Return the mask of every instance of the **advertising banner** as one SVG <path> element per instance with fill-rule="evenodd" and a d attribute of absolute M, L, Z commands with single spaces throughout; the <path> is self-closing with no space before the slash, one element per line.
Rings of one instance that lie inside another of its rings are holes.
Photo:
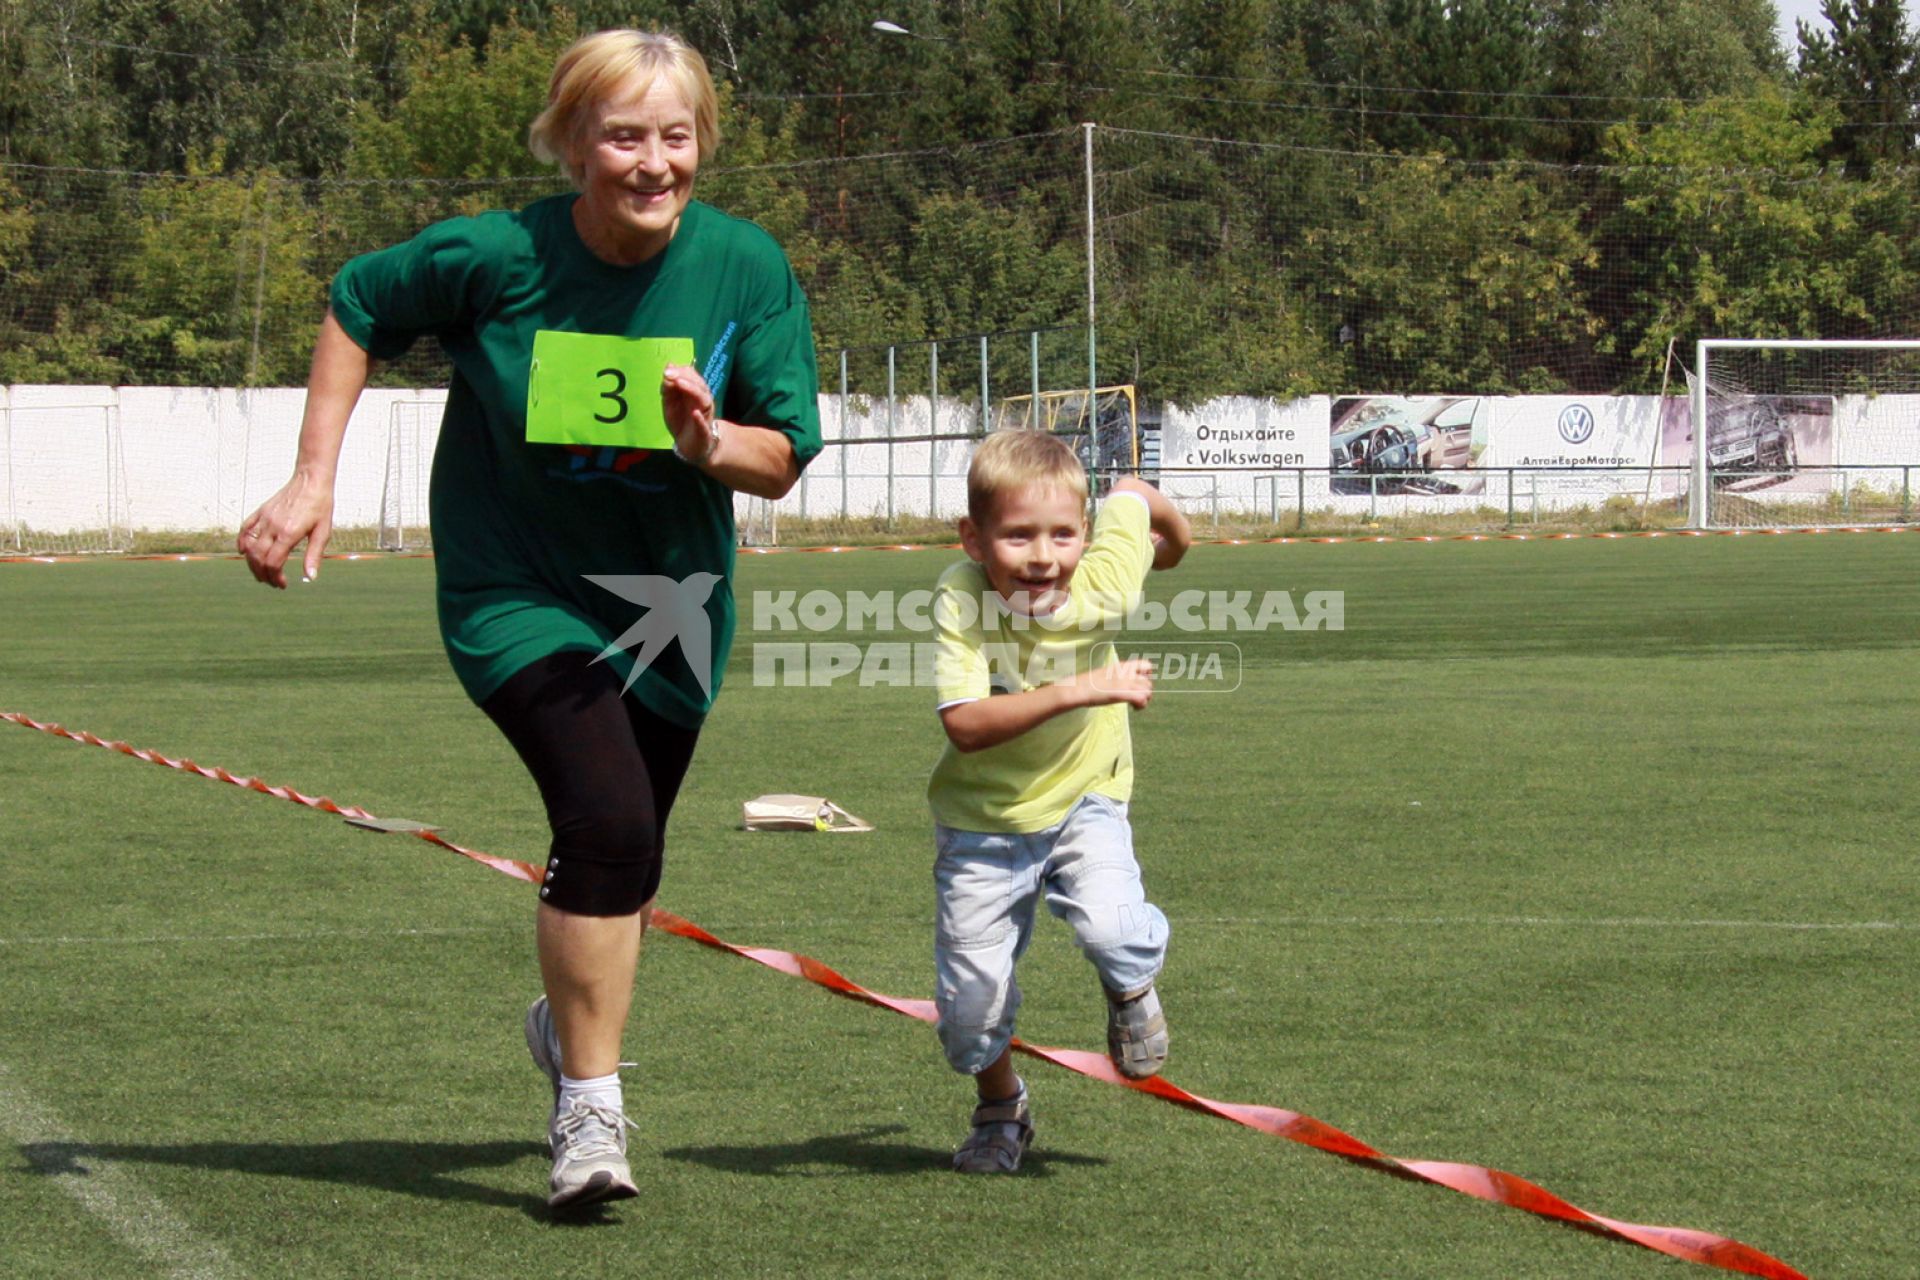
<path fill-rule="evenodd" d="M 1479 464 L 1485 468 L 1617 468 L 1617 476 L 1550 472 L 1528 477 L 1529 489 L 1544 492 L 1566 491 L 1586 494 L 1643 493 L 1647 489 L 1660 432 L 1660 401 L 1652 396 L 1515 396 L 1492 398 L 1488 447 Z"/>
<path fill-rule="evenodd" d="M 1329 425 L 1330 490 L 1333 494 L 1402 495 L 1450 495 L 1482 493 L 1483 479 L 1474 468 L 1488 446 L 1486 397 L 1343 397 L 1332 402 Z"/>

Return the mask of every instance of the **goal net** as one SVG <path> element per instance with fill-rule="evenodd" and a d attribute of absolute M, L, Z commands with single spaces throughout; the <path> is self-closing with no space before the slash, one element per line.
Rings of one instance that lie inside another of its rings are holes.
<path fill-rule="evenodd" d="M 993 430 L 1039 430 L 1065 437 L 1092 474 L 1109 481 L 1119 474 L 1137 472 L 1140 464 L 1140 443 L 1135 389 L 1131 384 L 1105 387 L 1050 391 L 1001 398 L 995 405 L 992 421 Z"/>
<path fill-rule="evenodd" d="M 378 548 L 388 551 L 418 551 L 431 549 L 428 497 L 433 457 L 445 404 L 438 400 L 397 400 L 390 406 L 387 443 L 378 531 Z"/>
<path fill-rule="evenodd" d="M 750 548 L 771 548 L 778 545 L 778 527 L 776 503 L 772 500 L 745 494 L 736 494 L 734 504 L 737 541 L 739 546 Z"/>
<path fill-rule="evenodd" d="M 1824 527 L 1912 522 L 1915 506 L 1914 482 L 1920 469 L 1920 341 L 1714 340 L 1701 341 L 1690 377 L 1691 410 L 1681 425 L 1690 467 L 1690 524 L 1717 528 Z"/>
<path fill-rule="evenodd" d="M 119 406 L 111 388 L 15 388 L 0 388 L 0 554 L 61 554 L 125 552 L 132 546 L 127 479 Z"/>

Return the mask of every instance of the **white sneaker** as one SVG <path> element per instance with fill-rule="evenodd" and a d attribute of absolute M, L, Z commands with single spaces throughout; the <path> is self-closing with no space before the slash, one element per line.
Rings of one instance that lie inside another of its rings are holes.
<path fill-rule="evenodd" d="M 575 1099 L 563 1110 L 557 1108 L 548 1135 L 554 1159 L 550 1181 L 549 1208 L 562 1209 L 637 1196 L 626 1154 L 626 1130 L 632 1124 L 620 1111 Z"/>

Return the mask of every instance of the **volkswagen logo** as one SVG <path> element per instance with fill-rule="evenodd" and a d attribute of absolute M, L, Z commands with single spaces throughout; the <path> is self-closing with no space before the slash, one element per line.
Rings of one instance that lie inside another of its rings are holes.
<path fill-rule="evenodd" d="M 1592 435 L 1595 425 L 1594 416 L 1588 408 L 1581 404 L 1573 404 L 1564 409 L 1558 417 L 1558 432 L 1566 442 L 1577 445 L 1585 442 Z"/>

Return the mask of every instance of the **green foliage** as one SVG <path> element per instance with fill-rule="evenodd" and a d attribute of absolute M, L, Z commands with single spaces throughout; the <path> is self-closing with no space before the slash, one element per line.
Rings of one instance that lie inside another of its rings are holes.
<path fill-rule="evenodd" d="M 127 319 L 122 356 L 130 366 L 152 371 L 151 380 L 182 385 L 287 385 L 303 379 L 311 344 L 312 318 L 324 304 L 324 282 L 310 272 L 307 247 L 313 235 L 314 215 L 297 189 L 266 171 L 251 175 L 246 185 L 191 174 L 188 179 L 149 184 L 140 200 L 132 253 L 124 267 L 125 285 L 116 304 Z M 263 348 L 257 341 L 261 333 L 274 340 Z M 204 168 L 218 168 L 217 157 Z"/>
<path fill-rule="evenodd" d="M 540 31 L 513 25 L 494 32 L 484 57 L 465 40 L 447 47 L 424 35 L 407 40 L 403 94 L 388 112 L 363 103 L 353 117 L 347 176 L 354 178 L 488 179 L 532 176 L 548 171 L 528 150 L 525 129 L 545 104 L 547 82 L 557 56 L 578 34 L 569 22 Z"/>
<path fill-rule="evenodd" d="M 1820 162 L 1838 118 L 1834 108 L 1806 98 L 1771 94 L 1710 100 L 1679 111 L 1671 122 L 1640 132 L 1617 130 L 1611 141 L 1623 199 L 1611 233 L 1639 248 L 1633 258 L 1642 272 L 1622 336 L 1636 358 L 1656 362 L 1670 340 L 1717 336 L 1786 337 L 1871 334 L 1875 317 L 1912 301 L 1920 276 L 1911 248 L 1914 225 L 1908 179 L 1850 180 Z"/>
<path fill-rule="evenodd" d="M 1378 165 L 1374 180 L 1355 193 L 1351 220 L 1308 235 L 1309 243 L 1325 244 L 1328 298 L 1353 327 L 1355 386 L 1380 386 L 1388 377 L 1433 390 L 1541 392 L 1558 386 L 1554 356 L 1594 337 L 1601 325 L 1583 301 L 1575 270 L 1595 260 L 1575 209 L 1557 207 L 1541 189 L 1513 171 L 1472 172 L 1428 159 Z"/>
<path fill-rule="evenodd" d="M 567 186 L 524 145 L 556 53 L 580 32 L 622 22 L 680 30 L 705 52 L 719 84 L 725 145 L 701 173 L 700 196 L 764 226 L 786 247 L 812 302 L 826 375 L 836 349 L 1083 321 L 1087 229 L 1080 124 L 1098 120 L 1095 243 L 1101 381 L 1137 381 L 1147 399 L 1374 389 L 1508 391 L 1647 387 L 1668 342 L 1714 333 L 1883 334 L 1920 328 L 1914 177 L 1898 168 L 1913 146 L 1919 41 L 1892 0 L 1827 0 L 1833 36 L 1807 34 L 1791 78 L 1764 0 L 906 0 L 885 15 L 913 34 L 882 36 L 861 0 L 412 0 L 381 6 L 354 0 L 10 0 L 0 18 L 0 377 L 298 382 L 327 281 L 341 262 L 452 214 L 519 205 Z M 425 350 L 380 376 L 405 382 L 444 376 Z"/>
<path fill-rule="evenodd" d="M 1799 76 L 1811 91 L 1835 103 L 1843 120 L 1825 154 L 1858 169 L 1870 169 L 1877 163 L 1902 160 L 1915 154 L 1915 128 L 1920 125 L 1920 28 L 1910 28 L 1900 0 L 1825 0 L 1822 13 L 1832 28 L 1831 33 L 1800 24 Z"/>
<path fill-rule="evenodd" d="M 31 209 L 22 201 L 18 188 L 0 173 L 0 279 L 12 272 L 24 258 L 31 239 L 35 220 Z"/>

